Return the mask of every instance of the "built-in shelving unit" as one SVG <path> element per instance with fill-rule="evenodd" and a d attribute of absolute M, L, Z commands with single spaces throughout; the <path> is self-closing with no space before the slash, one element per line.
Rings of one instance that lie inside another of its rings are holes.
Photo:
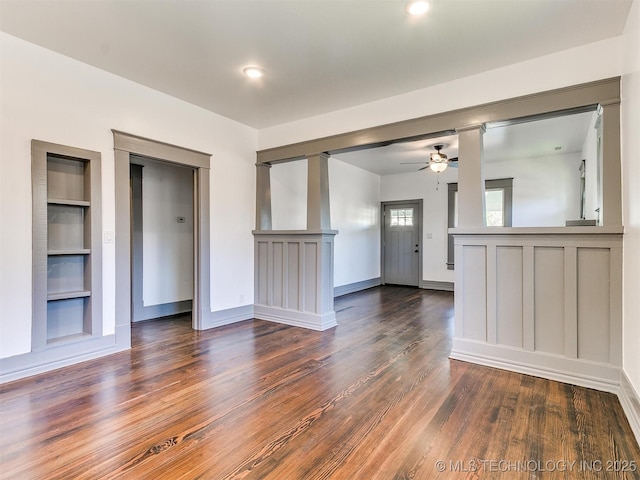
<path fill-rule="evenodd" d="M 33 140 L 32 145 L 33 209 L 33 283 L 34 287 L 33 304 L 33 350 L 94 337 L 101 334 L 101 302 L 99 293 L 101 281 L 100 169 L 100 153 Z"/>

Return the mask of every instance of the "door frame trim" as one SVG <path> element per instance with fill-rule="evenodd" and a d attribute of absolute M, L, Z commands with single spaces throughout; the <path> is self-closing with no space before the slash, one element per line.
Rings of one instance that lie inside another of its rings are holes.
<path fill-rule="evenodd" d="M 194 277 L 192 313 L 192 325 L 195 330 L 203 330 L 211 318 L 210 283 L 210 154 L 193 150 L 138 136 L 112 129 L 114 137 L 115 170 L 115 238 L 116 270 L 115 274 L 116 286 L 116 331 L 127 331 L 130 338 L 131 310 L 131 253 L 130 242 L 131 236 L 130 213 L 131 206 L 130 191 L 130 158 L 132 154 L 189 167 L 194 168 Z"/>
<path fill-rule="evenodd" d="M 417 215 L 419 219 L 418 231 L 419 245 L 419 258 L 418 281 L 417 285 L 419 289 L 423 279 L 423 252 L 424 248 L 423 227 L 424 220 L 423 215 L 423 199 L 411 199 L 407 200 L 382 201 L 380 211 L 380 253 L 381 284 L 385 286 L 385 250 L 384 246 L 385 228 L 385 220 L 384 211 L 386 206 L 410 204 L 414 204 L 417 205 Z"/>

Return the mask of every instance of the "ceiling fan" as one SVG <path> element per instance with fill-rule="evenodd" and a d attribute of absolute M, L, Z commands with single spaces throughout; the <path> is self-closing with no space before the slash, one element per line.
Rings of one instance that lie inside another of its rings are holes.
<path fill-rule="evenodd" d="M 437 144 L 432 147 L 437 151 L 430 153 L 428 161 L 414 162 L 403 162 L 403 164 L 427 164 L 418 170 L 420 171 L 429 168 L 436 173 L 441 173 L 449 166 L 456 169 L 458 166 L 458 156 L 450 159 L 445 154 L 440 151 L 446 146 L 443 144 Z"/>

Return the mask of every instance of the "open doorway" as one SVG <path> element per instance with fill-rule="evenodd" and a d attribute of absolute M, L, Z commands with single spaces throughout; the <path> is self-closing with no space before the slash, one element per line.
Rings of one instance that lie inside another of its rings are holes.
<path fill-rule="evenodd" d="M 205 153 L 113 130 L 115 157 L 115 182 L 116 186 L 115 199 L 116 208 L 115 229 L 115 253 L 116 257 L 115 290 L 117 301 L 115 306 L 116 336 L 131 340 L 131 206 L 130 173 L 131 157 L 140 156 L 191 168 L 193 173 L 193 280 L 192 325 L 194 329 L 201 330 L 208 327 L 211 319 L 210 298 L 210 155 Z"/>
<path fill-rule="evenodd" d="M 369 203 L 350 204 L 336 207 L 337 211 L 347 208 L 351 215 L 346 220 L 359 221 L 372 206 L 375 200 L 376 223 L 376 235 L 365 237 L 355 227 L 352 232 L 340 224 L 331 225 L 340 232 L 336 238 L 336 264 L 340 255 L 350 261 L 351 255 L 345 255 L 338 250 L 346 244 L 345 233 L 353 237 L 353 250 L 360 252 L 370 252 L 368 265 L 375 263 L 378 267 L 378 284 L 404 285 L 436 290 L 453 291 L 454 274 L 446 267 L 447 241 L 447 183 L 458 181 L 458 137 L 454 132 L 444 131 L 420 139 L 401 140 L 372 148 L 334 154 L 335 161 L 360 169 L 361 175 L 352 174 L 353 179 L 363 178 L 362 183 L 373 174 L 378 183 L 375 196 L 368 199 Z M 437 152 L 436 145 L 442 157 L 446 155 L 449 160 L 446 168 L 438 173 L 429 168 L 430 155 Z M 353 182 L 348 188 L 357 192 L 364 190 L 360 184 Z M 378 249 L 374 251 L 370 242 L 376 242 Z M 335 196 L 331 190 L 332 208 Z M 337 183 L 331 176 L 332 187 Z M 361 211 L 354 211 L 354 205 L 359 207 Z"/>
<path fill-rule="evenodd" d="M 174 315 L 191 313 L 193 299 L 194 207 L 193 203 L 194 179 L 194 168 L 162 162 L 141 156 L 130 155 L 131 195 L 131 280 L 132 322 L 163 318 Z"/>

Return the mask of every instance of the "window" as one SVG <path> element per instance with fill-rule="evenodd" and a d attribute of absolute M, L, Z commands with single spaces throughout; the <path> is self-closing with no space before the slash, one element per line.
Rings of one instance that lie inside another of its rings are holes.
<path fill-rule="evenodd" d="M 407 209 L 390 209 L 390 226 L 413 226 L 413 208 L 409 208 Z"/>
<path fill-rule="evenodd" d="M 485 212 L 486 220 L 486 226 L 504 226 L 505 217 L 504 214 L 504 191 L 503 187 L 498 189 L 485 190 L 485 204 L 486 208 Z"/>
<path fill-rule="evenodd" d="M 493 189 L 485 189 L 485 204 L 486 226 L 505 226 L 505 189 L 503 188 L 497 188 Z M 448 227 L 457 227 L 458 209 L 457 190 L 452 194 L 454 195 L 453 204 L 454 213 L 453 224 Z"/>
<path fill-rule="evenodd" d="M 505 179 L 485 180 L 485 224 L 489 227 L 508 227 L 512 225 L 512 190 L 513 178 Z M 458 183 L 450 183 L 448 186 L 448 228 L 457 228 L 458 210 L 458 203 L 457 199 L 458 187 Z M 454 256 L 453 235 L 448 233 L 447 267 L 451 270 L 454 268 Z"/>

